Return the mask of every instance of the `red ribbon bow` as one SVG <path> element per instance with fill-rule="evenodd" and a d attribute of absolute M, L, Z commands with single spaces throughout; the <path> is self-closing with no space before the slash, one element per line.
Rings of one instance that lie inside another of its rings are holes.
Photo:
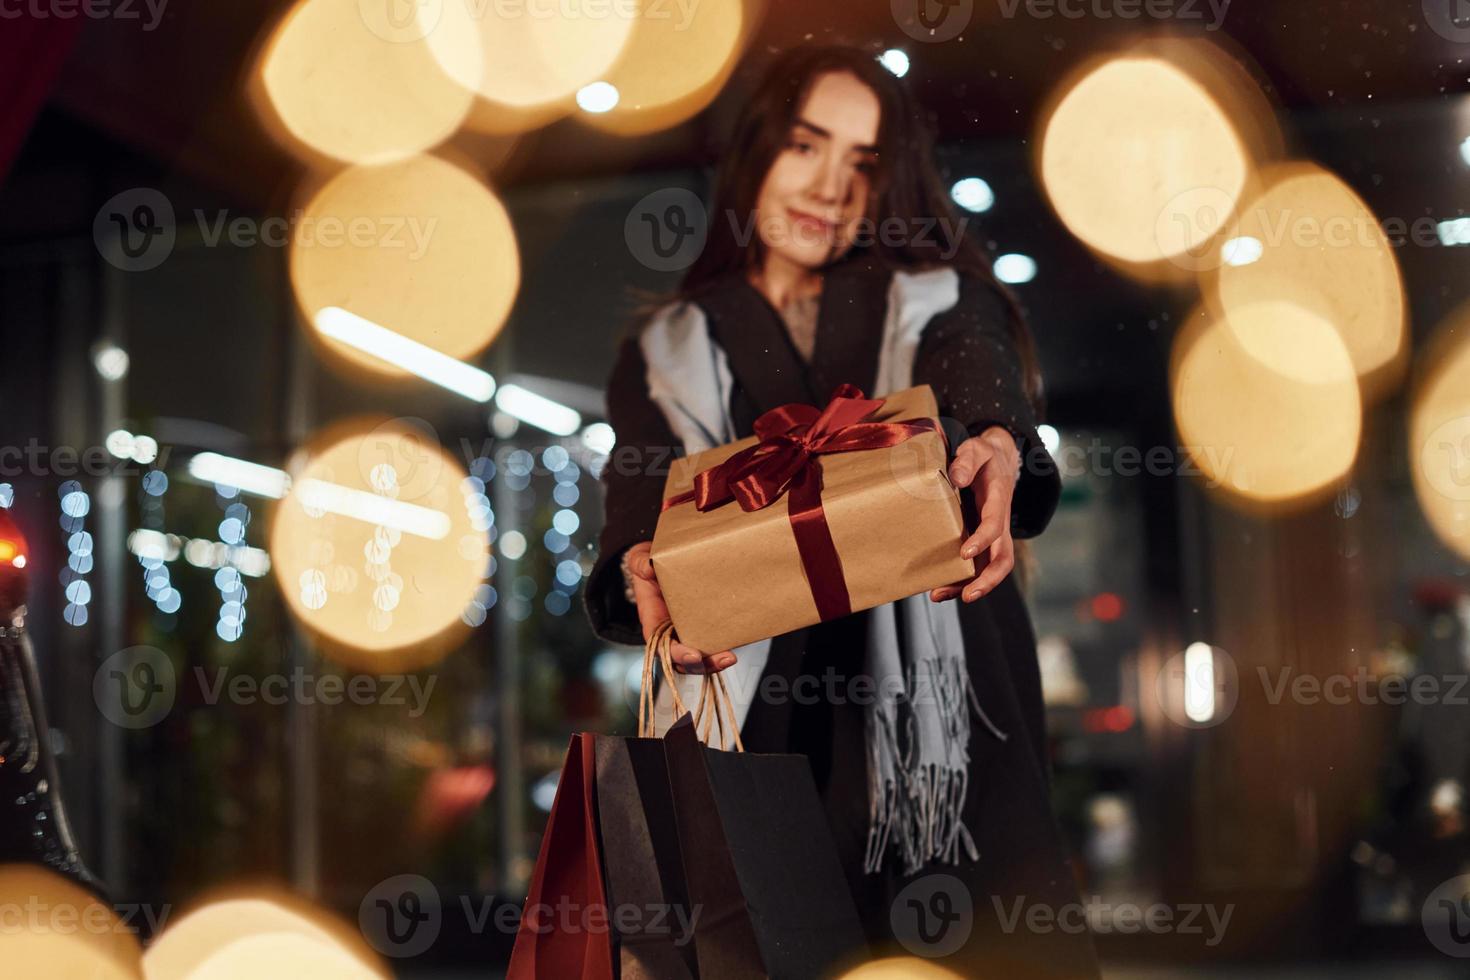
<path fill-rule="evenodd" d="M 925 431 L 937 430 L 934 420 L 927 418 L 894 422 L 862 422 L 882 405 L 885 399 L 869 399 L 853 384 L 840 384 L 823 410 L 804 403 L 789 403 L 763 413 L 754 424 L 758 442 L 696 475 L 693 489 L 666 499 L 662 510 L 693 500 L 701 513 L 735 500 L 746 513 L 768 507 L 789 492 L 789 518 L 817 608 L 823 621 L 850 614 L 851 606 L 841 564 L 821 502 L 821 455 L 892 447 Z"/>

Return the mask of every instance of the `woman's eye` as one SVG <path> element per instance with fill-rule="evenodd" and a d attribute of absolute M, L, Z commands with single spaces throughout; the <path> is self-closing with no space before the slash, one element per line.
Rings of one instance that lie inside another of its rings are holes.
<path fill-rule="evenodd" d="M 803 154 L 809 153 L 815 150 L 814 144 L 804 139 L 795 138 L 788 141 L 787 146 L 788 149 Z"/>

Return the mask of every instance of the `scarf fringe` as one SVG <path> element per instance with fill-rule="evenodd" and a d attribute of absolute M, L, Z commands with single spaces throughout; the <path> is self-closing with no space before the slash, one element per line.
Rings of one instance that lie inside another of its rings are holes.
<path fill-rule="evenodd" d="M 1002 742 L 1008 739 L 983 713 L 963 663 L 931 659 L 907 665 L 905 683 L 907 707 L 897 702 L 879 705 L 872 715 L 877 730 L 869 737 L 869 768 L 874 787 L 870 802 L 870 824 L 865 859 L 865 873 L 878 873 L 891 843 L 896 844 L 905 874 L 914 874 L 930 862 L 958 863 L 961 852 L 976 861 L 980 854 L 963 820 L 963 808 L 968 786 L 970 721 L 967 706 L 976 713 L 989 731 Z M 912 713 L 914 702 L 934 698 L 933 710 L 944 720 L 941 745 L 919 750 Z M 921 757 L 944 759 L 944 764 L 920 762 Z"/>

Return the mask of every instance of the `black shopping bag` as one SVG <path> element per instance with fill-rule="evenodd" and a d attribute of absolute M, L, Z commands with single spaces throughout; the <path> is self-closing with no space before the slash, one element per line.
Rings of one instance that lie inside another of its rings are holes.
<path fill-rule="evenodd" d="M 868 957 L 866 941 L 805 757 L 720 751 L 701 744 L 687 715 L 671 727 L 664 740 L 690 899 L 697 914 L 695 948 L 700 980 L 755 977 L 814 979 Z"/>
<path fill-rule="evenodd" d="M 596 740 L 596 796 L 610 918 L 618 948 L 616 955 L 622 980 L 692 980 L 696 975 L 692 928 L 698 917 L 688 898 L 682 855 L 678 839 L 663 740 L 656 738 L 625 738 L 602 736 Z"/>

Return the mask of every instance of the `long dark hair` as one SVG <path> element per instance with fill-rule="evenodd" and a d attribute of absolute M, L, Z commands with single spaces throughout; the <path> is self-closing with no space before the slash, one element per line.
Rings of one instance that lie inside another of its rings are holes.
<path fill-rule="evenodd" d="M 1008 328 L 1020 361 L 1027 394 L 1039 413 L 1043 389 L 1033 343 L 1014 296 L 995 279 L 989 260 L 974 239 L 964 234 L 965 223 L 958 220 L 934 164 L 932 129 L 905 85 L 870 53 L 844 46 L 806 46 L 790 49 L 777 57 L 742 110 L 718 168 L 709 212 L 712 217 L 705 246 L 682 280 L 678 298 L 694 299 L 703 288 L 731 272 L 743 272 L 762 264 L 764 247 L 758 235 L 738 236 L 738 221 L 722 220 L 720 216 L 752 217 L 764 178 L 783 147 L 808 92 L 818 77 L 833 72 L 852 74 L 877 95 L 881 108 L 877 169 L 867 217 L 880 229 L 886 220 L 899 219 L 907 229 L 934 228 L 928 235 L 900 235 L 897 244 L 880 234 L 853 248 L 849 255 L 865 250 L 891 270 L 916 270 L 946 265 L 992 286 L 1006 303 Z"/>

